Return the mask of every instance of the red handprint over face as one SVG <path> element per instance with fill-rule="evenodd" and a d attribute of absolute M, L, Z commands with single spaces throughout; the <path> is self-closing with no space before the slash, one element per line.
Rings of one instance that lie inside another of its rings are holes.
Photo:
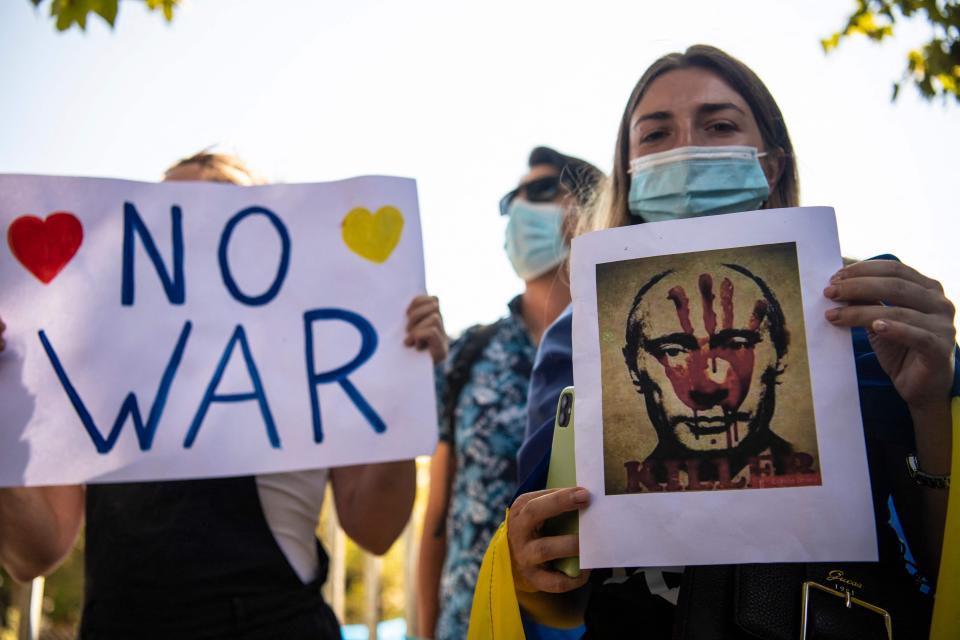
<path fill-rule="evenodd" d="M 758 329 L 766 313 L 766 302 L 761 299 L 756 301 L 747 329 L 734 329 L 733 285 L 729 278 L 724 277 L 721 284 L 722 325 L 718 332 L 716 313 L 714 309 L 713 277 L 705 273 L 699 276 L 699 290 L 702 298 L 704 335 L 696 337 L 691 319 L 689 299 L 682 286 L 673 286 L 667 296 L 675 305 L 684 336 L 667 336 L 660 338 L 652 351 L 664 368 L 678 398 L 694 411 L 705 411 L 719 405 L 726 413 L 735 412 L 741 405 L 750 387 L 754 366 L 753 346 L 760 340 Z"/>
<path fill-rule="evenodd" d="M 752 387 L 760 385 L 761 373 L 777 363 L 771 346 L 758 355 L 757 347 L 770 335 L 764 323 L 769 314 L 769 302 L 757 284 L 733 269 L 726 273 L 696 271 L 667 275 L 646 294 L 638 312 L 642 319 L 643 335 L 639 366 L 661 391 L 657 404 L 662 407 L 665 428 L 683 445 L 694 450 L 715 450 L 735 448 L 749 433 L 763 389 L 751 394 Z M 727 438 L 715 437 L 725 433 Z"/>

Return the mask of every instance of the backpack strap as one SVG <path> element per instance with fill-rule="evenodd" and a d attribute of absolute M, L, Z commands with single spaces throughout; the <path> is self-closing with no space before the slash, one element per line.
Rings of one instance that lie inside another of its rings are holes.
<path fill-rule="evenodd" d="M 477 361 L 499 327 L 499 321 L 488 325 L 480 325 L 466 337 L 464 345 L 459 351 L 447 376 L 446 385 L 443 401 L 443 410 L 441 418 L 449 427 L 451 436 L 455 438 L 455 412 L 461 393 L 470 379 L 473 366 Z"/>

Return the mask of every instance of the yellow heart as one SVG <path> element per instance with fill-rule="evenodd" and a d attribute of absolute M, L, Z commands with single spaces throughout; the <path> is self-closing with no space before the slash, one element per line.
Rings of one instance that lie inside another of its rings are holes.
<path fill-rule="evenodd" d="M 378 209 L 375 214 L 362 207 L 355 208 L 347 213 L 342 222 L 342 238 L 347 247 L 360 256 L 376 263 L 382 263 L 387 260 L 399 242 L 404 224 L 403 214 L 394 206 L 385 206 Z"/>

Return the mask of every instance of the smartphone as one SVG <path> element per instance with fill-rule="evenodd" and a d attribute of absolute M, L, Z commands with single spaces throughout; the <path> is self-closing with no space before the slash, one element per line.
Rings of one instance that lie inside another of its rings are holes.
<path fill-rule="evenodd" d="M 570 386 L 563 390 L 558 401 L 546 488 L 562 488 L 576 486 L 574 423 L 574 387 Z M 550 535 L 574 534 L 578 532 L 579 511 L 572 511 L 550 519 L 544 523 L 544 532 Z M 571 557 L 555 560 L 551 563 L 554 568 L 573 578 L 580 576 L 579 557 Z"/>

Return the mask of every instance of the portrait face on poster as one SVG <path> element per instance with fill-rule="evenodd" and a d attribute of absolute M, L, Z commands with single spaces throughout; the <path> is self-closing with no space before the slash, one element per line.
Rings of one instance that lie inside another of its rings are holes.
<path fill-rule="evenodd" d="M 596 265 L 603 404 L 603 441 L 605 492 L 609 494 L 768 488 L 821 484 L 816 429 L 811 396 L 796 249 L 794 242 L 634 259 Z"/>
<path fill-rule="evenodd" d="M 576 394 L 576 480 L 591 493 L 590 505 L 579 514 L 580 567 L 650 567 L 777 562 L 873 561 L 877 555 L 856 372 L 849 331 L 832 326 L 824 317 L 831 304 L 822 291 L 842 263 L 834 211 L 826 206 L 748 212 L 628 226 L 586 234 L 574 240 L 571 255 L 573 371 Z M 825 527 L 822 522 L 843 522 L 843 528 Z"/>

